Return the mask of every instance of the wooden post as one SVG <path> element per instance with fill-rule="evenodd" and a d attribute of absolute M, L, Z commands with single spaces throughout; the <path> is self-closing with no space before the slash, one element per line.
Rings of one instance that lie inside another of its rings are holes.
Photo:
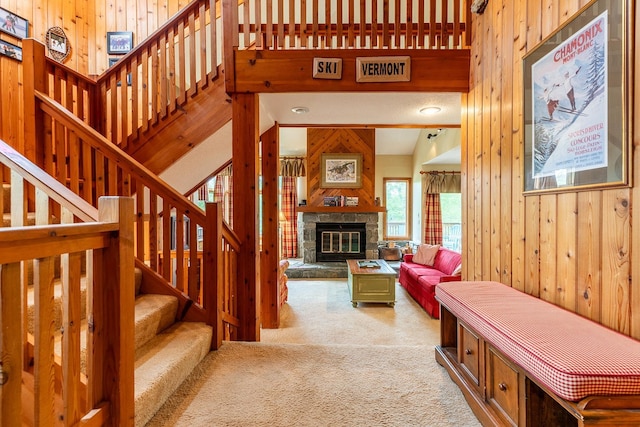
<path fill-rule="evenodd" d="M 30 160 L 38 166 L 43 167 L 44 163 L 44 148 L 43 129 L 44 115 L 36 103 L 35 94 L 35 90 L 46 93 L 46 67 L 45 50 L 44 45 L 33 39 L 26 39 L 22 41 L 23 55 L 23 83 L 24 105 L 24 131 L 25 139 L 23 149 L 16 147 L 17 151 L 22 152 L 26 158 Z"/>
<path fill-rule="evenodd" d="M 223 279 L 222 275 L 223 269 L 223 259 L 221 242 L 222 238 L 222 222 L 223 218 L 222 209 L 222 205 L 218 203 L 206 203 L 206 214 L 207 222 L 205 226 L 203 240 L 203 273 L 204 277 L 203 284 L 203 306 L 207 314 L 207 324 L 212 326 L 213 332 L 211 349 L 215 350 L 221 347 L 223 339 L 223 325 L 222 314 L 223 308 L 222 293 Z"/>
<path fill-rule="evenodd" d="M 222 0 L 222 8 L 223 50 L 225 82 L 226 91 L 231 94 L 235 89 L 235 52 L 239 45 L 238 8 L 238 2 L 235 0 Z"/>
<path fill-rule="evenodd" d="M 261 136 L 262 157 L 262 246 L 260 271 L 261 283 L 261 319 L 263 328 L 278 328 L 280 317 L 278 271 L 278 264 L 280 259 L 279 228 L 278 178 L 279 174 L 279 126 L 277 123 Z"/>
<path fill-rule="evenodd" d="M 232 131 L 233 147 L 232 151 L 233 171 L 233 222 L 234 230 L 241 240 L 241 253 L 238 259 L 238 303 L 240 327 L 237 340 L 252 341 L 259 341 L 260 332 L 258 303 L 259 299 L 259 274 L 258 241 L 258 212 L 257 208 L 258 192 L 258 178 L 257 174 L 258 156 L 258 126 L 259 120 L 258 99 L 256 94 L 241 94 L 237 93 L 232 95 Z"/>
<path fill-rule="evenodd" d="M 133 426 L 135 421 L 134 394 L 134 311 L 135 299 L 133 242 L 134 238 L 134 211 L 132 198 L 108 197 L 101 197 L 99 201 L 99 221 L 108 223 L 119 222 L 119 234 L 113 236 L 111 243 L 106 249 L 94 251 L 94 282 L 92 306 L 89 312 L 91 351 L 93 362 L 88 368 L 88 376 L 92 379 L 88 399 L 89 407 L 95 407 L 103 400 L 110 401 L 110 426 Z"/>

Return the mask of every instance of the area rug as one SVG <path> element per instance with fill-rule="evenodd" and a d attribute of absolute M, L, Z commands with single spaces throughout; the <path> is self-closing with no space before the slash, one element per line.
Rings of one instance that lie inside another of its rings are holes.
<path fill-rule="evenodd" d="M 380 304 L 362 304 L 355 308 L 351 306 L 345 281 L 289 281 L 289 303 L 283 307 L 281 328 L 277 330 L 263 330 L 261 343 L 225 342 L 220 350 L 210 353 L 147 426 L 457 426 L 480 426 L 461 393 L 434 357 L 434 347 L 437 343 L 439 323 L 428 316 L 399 286 L 396 291 L 397 303 L 393 308 Z"/>

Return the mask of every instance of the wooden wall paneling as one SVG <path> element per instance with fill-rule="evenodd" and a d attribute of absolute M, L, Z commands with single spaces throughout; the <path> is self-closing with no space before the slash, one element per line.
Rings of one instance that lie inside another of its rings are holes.
<path fill-rule="evenodd" d="M 525 231 L 526 240 L 525 247 L 525 292 L 535 296 L 540 296 L 540 227 L 541 215 L 539 210 L 541 205 L 540 196 L 527 196 L 525 203 L 525 222 L 526 226 Z M 533 48 L 541 39 L 542 16 L 541 11 L 541 3 L 531 2 L 526 2 L 526 21 L 527 25 L 526 38 L 527 52 Z"/>
<path fill-rule="evenodd" d="M 542 38 L 545 38 L 558 28 L 558 22 L 559 18 L 558 9 L 559 0 L 542 0 L 542 6 L 541 10 L 543 18 L 541 24 L 542 22 L 542 32 L 541 34 Z M 530 46 L 531 49 L 535 46 Z"/>
<path fill-rule="evenodd" d="M 491 185 L 491 123 L 493 110 L 492 105 L 492 75 L 494 63 L 492 47 L 493 43 L 493 28 L 491 18 L 494 15 L 496 3 L 492 1 L 489 6 L 489 14 L 484 22 L 484 30 L 482 35 L 486 42 L 482 44 L 483 54 L 485 59 L 483 68 L 481 108 L 483 112 L 481 126 L 481 154 L 482 168 L 481 189 L 482 199 L 489 199 L 488 203 L 485 202 L 481 203 L 481 229 L 483 245 L 488 245 L 493 248 L 489 256 L 482 258 L 481 263 L 482 276 L 485 280 L 489 280 L 492 276 L 492 264 L 493 250 L 497 250 L 491 246 L 492 209 L 496 206 L 492 206 Z"/>
<path fill-rule="evenodd" d="M 474 214 L 474 227 L 473 231 L 474 241 L 473 255 L 474 253 L 473 273 L 474 271 L 473 280 L 483 280 L 483 265 L 482 261 L 483 241 L 482 204 L 483 202 L 482 187 L 483 162 L 482 147 L 482 124 L 484 119 L 483 102 L 483 71 L 481 66 L 483 57 L 481 43 L 475 43 L 475 49 L 474 56 L 476 63 L 474 91 L 474 104 L 473 108 L 474 114 L 474 149 L 473 164 L 474 198 L 473 202 Z M 478 39 L 484 38 L 484 24 L 485 20 L 476 18 L 474 21 L 474 34 L 478 34 Z M 432 24 L 430 24 L 430 34 L 431 46 L 434 42 L 434 34 Z M 436 3 L 432 0 L 432 6 Z"/>
<path fill-rule="evenodd" d="M 558 194 L 557 199 L 558 216 L 557 225 L 557 270 L 556 287 L 557 291 L 555 303 L 560 306 L 572 311 L 576 311 L 576 301 L 577 277 L 576 266 L 578 224 L 577 217 L 577 194 L 573 192 Z"/>
<path fill-rule="evenodd" d="M 539 241 L 539 297 L 544 300 L 554 303 L 557 301 L 557 256 L 558 258 L 557 247 L 558 236 L 557 229 L 558 225 L 557 220 L 558 213 L 557 198 L 556 194 L 545 194 L 540 196 Z"/>
<path fill-rule="evenodd" d="M 460 138 L 462 142 L 461 147 L 461 202 L 462 206 L 461 225 L 463 239 L 469 233 L 468 204 L 468 196 L 471 192 L 469 190 L 469 178 L 468 171 L 466 167 L 470 150 L 465 142 L 471 140 L 468 136 L 470 130 L 469 121 L 472 114 L 469 113 L 469 98 L 470 94 L 464 93 L 461 96 L 461 123 Z M 468 276 L 468 260 L 469 258 L 468 247 L 462 246 L 462 280 L 467 280 Z"/>
<path fill-rule="evenodd" d="M 318 128 L 308 128 L 307 154 L 308 170 L 307 176 L 308 202 L 309 206 L 323 206 L 324 196 L 358 196 L 360 206 L 372 205 L 375 197 L 375 129 L 354 129 L 338 128 L 334 129 Z M 363 153 L 362 188 L 320 188 L 320 177 L 321 157 L 322 153 Z"/>
<path fill-rule="evenodd" d="M 489 48 L 491 53 L 490 58 L 492 63 L 491 78 L 487 79 L 490 85 L 490 112 L 491 116 L 489 124 L 490 133 L 489 144 L 490 171 L 489 182 L 491 195 L 490 214 L 491 218 L 488 224 L 490 244 L 493 249 L 487 278 L 500 282 L 502 278 L 501 271 L 505 249 L 503 245 L 503 229 L 508 223 L 505 219 L 505 207 L 502 203 L 502 197 L 503 191 L 502 182 L 508 185 L 508 181 L 502 181 L 501 173 L 501 164 L 502 102 L 503 87 L 499 87 L 502 83 L 502 66 L 501 59 L 502 55 L 501 48 L 502 44 L 500 40 L 502 36 L 502 6 L 500 1 L 495 1 L 491 12 L 492 22 L 490 28 L 491 35 L 487 39 Z"/>
<path fill-rule="evenodd" d="M 92 29 L 91 33 L 92 37 L 90 43 L 90 52 L 89 74 L 99 74 L 108 68 L 108 58 L 106 42 L 107 23 L 106 18 L 106 3 L 100 2 L 93 2 L 95 21 L 91 25 Z"/>
<path fill-rule="evenodd" d="M 506 45 L 502 48 L 506 51 L 510 49 L 509 45 L 511 41 L 513 50 L 512 59 L 512 89 L 513 93 L 512 104 L 512 132 L 510 144 L 511 152 L 511 174 L 512 190 L 511 213 L 512 228 L 510 245 L 512 258 L 511 265 L 511 286 L 521 291 L 525 291 L 525 221 L 526 217 L 525 208 L 525 201 L 522 194 L 523 186 L 523 180 L 522 176 L 523 166 L 522 154 L 524 149 L 523 140 L 524 134 L 522 110 L 523 109 L 522 86 L 523 77 L 522 60 L 526 47 L 526 5 L 521 2 L 513 2 L 513 13 L 509 15 L 512 20 L 512 30 L 504 35 Z M 505 2 L 505 9 L 509 9 L 509 2 Z M 505 80 L 510 79 L 507 74 Z"/>
<path fill-rule="evenodd" d="M 500 36 L 496 38 L 496 51 L 503 53 L 497 57 L 501 62 L 501 89 L 496 92 L 502 93 L 501 100 L 501 125 L 498 144 L 500 160 L 499 175 L 496 179 L 501 187 L 501 196 L 500 205 L 502 210 L 500 244 L 501 250 L 500 273 L 500 282 L 507 284 L 512 284 L 512 243 L 513 239 L 512 190 L 513 182 L 511 165 L 513 161 L 512 154 L 513 146 L 512 142 L 513 96 L 513 81 L 511 77 L 513 64 L 513 39 L 512 35 L 513 17 L 513 8 L 505 7 L 506 0 L 502 0 L 502 16 L 500 32 Z"/>
<path fill-rule="evenodd" d="M 602 262 L 602 283 L 606 285 L 603 289 L 602 296 L 602 316 L 601 320 L 604 325 L 628 335 L 630 331 L 630 285 L 629 281 L 631 268 L 630 267 L 630 190 L 626 189 L 603 190 L 603 210 L 602 223 L 606 225 L 603 229 L 602 240 L 603 257 Z"/>
<path fill-rule="evenodd" d="M 577 235 L 576 244 L 577 248 L 576 255 L 576 301 L 575 312 L 594 321 L 600 322 L 601 300 L 602 285 L 601 280 L 601 250 L 602 244 L 601 240 L 603 228 L 602 215 L 602 191 L 590 191 L 577 193 Z"/>
<path fill-rule="evenodd" d="M 635 107 L 633 113 L 630 117 L 633 122 L 633 126 L 629 130 L 634 131 L 632 148 L 631 153 L 633 161 L 633 165 L 630 169 L 631 176 L 634 186 L 632 190 L 632 201 L 636 201 L 640 200 L 640 187 L 637 182 L 640 177 L 640 141 L 637 133 L 640 128 L 640 108 Z M 640 268 L 636 267 L 631 269 L 631 283 L 635 285 L 631 294 L 631 304 L 632 308 L 631 317 L 631 336 L 640 340 L 640 293 L 638 290 L 638 283 L 640 283 Z M 640 23 L 640 8 L 635 7 L 635 20 L 636 26 L 635 30 L 634 57 L 634 69 L 637 73 L 640 68 L 640 31 L 637 30 Z M 637 245 L 640 240 L 640 215 L 632 215 L 632 241 Z M 631 257 L 632 265 L 640 266 L 640 252 L 636 248 L 632 248 Z M 633 93 L 635 105 L 640 98 L 640 84 L 634 84 L 634 91 Z"/>

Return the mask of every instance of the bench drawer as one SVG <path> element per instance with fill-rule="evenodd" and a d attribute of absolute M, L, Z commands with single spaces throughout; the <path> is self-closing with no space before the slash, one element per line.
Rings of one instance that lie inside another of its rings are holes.
<path fill-rule="evenodd" d="M 519 419 L 519 407 L 518 403 L 519 393 L 519 372 L 517 368 L 503 357 L 497 350 L 488 345 L 486 357 L 486 400 L 510 425 L 517 426 Z"/>
<path fill-rule="evenodd" d="M 460 322 L 459 327 L 458 359 L 462 368 L 469 378 L 476 386 L 480 386 L 479 376 L 480 368 L 480 338 L 464 324 Z"/>

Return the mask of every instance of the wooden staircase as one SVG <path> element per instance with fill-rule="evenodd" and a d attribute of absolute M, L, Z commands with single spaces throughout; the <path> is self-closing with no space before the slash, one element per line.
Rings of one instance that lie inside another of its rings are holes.
<path fill-rule="evenodd" d="M 135 354 L 134 390 L 135 426 L 144 426 L 210 350 L 213 331 L 212 327 L 203 322 L 180 322 L 179 301 L 175 295 L 141 293 L 144 277 L 141 269 L 137 268 L 134 273 L 135 277 L 135 313 L 134 317 L 135 345 L 131 352 Z M 53 292 L 49 310 L 55 335 L 54 339 L 55 360 L 63 360 L 63 340 L 66 321 L 64 287 L 60 277 L 63 266 L 58 255 L 53 262 Z M 87 256 L 83 252 L 78 292 L 81 324 L 80 329 L 80 369 L 85 379 L 87 374 L 88 311 Z M 35 303 L 38 291 L 34 283 L 34 260 L 24 261 L 26 292 L 26 333 L 35 338 L 38 311 Z M 7 183 L 2 186 L 1 198 L 5 230 L 12 227 L 12 199 L 11 184 Z M 36 212 L 17 215 L 14 211 L 13 219 L 27 217 L 26 226 L 35 226 Z M 63 414 L 63 399 L 57 394 L 55 409 L 58 414 Z M 35 419 L 27 415 L 28 424 L 35 424 Z M 33 387 L 27 386 L 27 395 L 33 395 Z M 59 223 L 59 218 L 51 217 L 49 223 Z"/>

